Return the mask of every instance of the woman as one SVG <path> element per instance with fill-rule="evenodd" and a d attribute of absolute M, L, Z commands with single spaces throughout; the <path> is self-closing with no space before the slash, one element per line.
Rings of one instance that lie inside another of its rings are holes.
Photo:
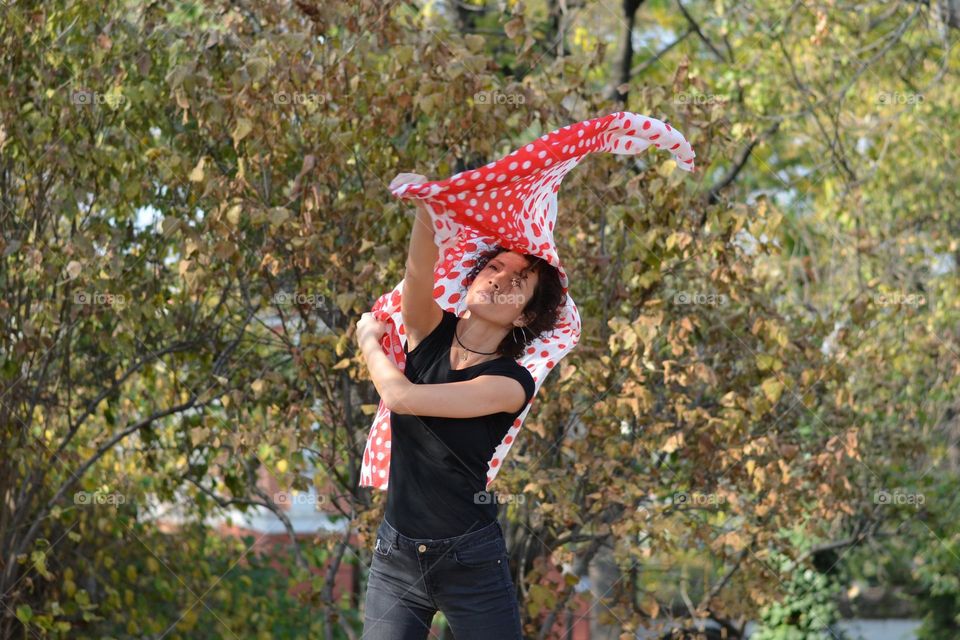
<path fill-rule="evenodd" d="M 519 608 L 507 563 L 508 553 L 498 518 L 496 501 L 485 490 L 487 466 L 497 444 L 529 402 L 536 388 L 531 374 L 516 361 L 528 344 L 556 323 L 565 299 L 557 269 L 541 259 L 497 247 L 480 253 L 467 279 L 466 309 L 460 318 L 435 304 L 433 271 L 438 259 L 430 215 L 420 202 L 410 242 L 400 309 L 406 331 L 406 366 L 402 373 L 381 350 L 380 341 L 386 326 L 367 312 L 358 323 L 356 335 L 372 379 L 391 416 L 392 447 L 385 515 L 378 529 L 365 601 L 364 640 L 425 639 L 436 611 L 443 611 L 457 640 L 522 638 Z M 427 181 L 422 175 L 399 174 L 391 184 Z"/>

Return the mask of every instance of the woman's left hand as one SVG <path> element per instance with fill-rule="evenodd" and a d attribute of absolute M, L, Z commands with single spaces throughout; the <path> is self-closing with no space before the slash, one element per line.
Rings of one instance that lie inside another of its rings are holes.
<path fill-rule="evenodd" d="M 356 337 L 358 345 L 362 347 L 364 342 L 368 336 L 376 338 L 378 341 L 387 332 L 387 323 L 379 320 L 375 316 L 373 312 L 367 312 L 362 314 L 356 325 Z"/>

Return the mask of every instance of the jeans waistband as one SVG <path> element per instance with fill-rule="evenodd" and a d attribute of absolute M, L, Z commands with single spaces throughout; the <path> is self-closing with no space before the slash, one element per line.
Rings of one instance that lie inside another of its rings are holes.
<path fill-rule="evenodd" d="M 385 542 L 398 549 L 410 549 L 419 548 L 422 544 L 428 550 L 446 550 L 456 546 L 465 545 L 503 537 L 503 530 L 497 519 L 477 529 L 458 536 L 440 539 L 418 538 L 409 538 L 398 531 L 383 517 L 380 530 Z"/>

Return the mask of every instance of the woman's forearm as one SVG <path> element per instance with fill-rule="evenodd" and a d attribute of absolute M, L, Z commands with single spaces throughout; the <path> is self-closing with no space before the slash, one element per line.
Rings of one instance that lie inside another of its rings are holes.
<path fill-rule="evenodd" d="M 421 278 L 428 282 L 431 292 L 433 287 L 432 279 L 434 267 L 439 257 L 439 251 L 434 239 L 433 223 L 426 205 L 422 200 L 414 200 L 417 211 L 414 221 L 408 251 L 405 276 L 414 279 Z"/>
<path fill-rule="evenodd" d="M 402 396 L 407 386 L 412 384 L 394 363 L 390 361 L 382 349 L 379 340 L 369 335 L 361 344 L 361 351 L 363 355 L 372 380 L 383 402 L 388 408 L 393 406 L 394 399 Z"/>

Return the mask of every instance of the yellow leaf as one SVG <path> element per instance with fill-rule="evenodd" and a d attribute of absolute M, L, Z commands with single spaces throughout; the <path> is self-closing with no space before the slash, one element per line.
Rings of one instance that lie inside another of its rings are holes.
<path fill-rule="evenodd" d="M 184 87 L 176 87 L 175 92 L 175 100 L 180 108 L 185 110 L 189 109 L 189 101 L 183 88 Z"/>
<path fill-rule="evenodd" d="M 220 240 L 215 246 L 213 252 L 216 257 L 222 260 L 228 260 L 234 253 L 236 248 L 234 244 L 227 240 Z"/>
<path fill-rule="evenodd" d="M 275 207 L 270 210 L 269 218 L 271 225 L 276 226 L 281 224 L 290 217 L 290 211 L 282 207 Z"/>
<path fill-rule="evenodd" d="M 766 472 L 762 468 L 758 469 L 753 477 L 753 483 L 754 489 L 758 492 L 763 491 L 763 485 L 766 479 Z M 759 509 L 758 512 L 759 515 Z"/>
<path fill-rule="evenodd" d="M 337 363 L 333 368 L 335 370 L 344 369 L 350 366 L 350 362 L 351 362 L 349 358 L 344 358 Z"/>
<path fill-rule="evenodd" d="M 657 172 L 660 176 L 669 177 L 675 174 L 675 169 L 677 166 L 676 160 L 675 162 L 672 157 L 668 158 L 658 165 Z"/>
<path fill-rule="evenodd" d="M 241 118 L 238 119 L 235 127 L 231 134 L 235 148 L 251 131 L 253 127 L 251 121 L 246 118 Z"/>
<path fill-rule="evenodd" d="M 781 482 L 785 484 L 790 482 L 790 475 L 789 468 L 784 461 L 781 459 L 777 461 L 779 467 L 781 471 Z"/>
<path fill-rule="evenodd" d="M 775 377 L 769 377 L 761 383 L 761 388 L 767 398 L 772 404 L 776 404 L 782 394 L 783 388 L 783 384 Z"/>
<path fill-rule="evenodd" d="M 568 379 L 577 371 L 577 367 L 573 365 L 568 362 L 562 361 L 560 364 L 560 371 L 561 371 L 559 380 L 562 382 Z"/>
<path fill-rule="evenodd" d="M 194 609 L 189 609 L 180 619 L 176 624 L 177 628 L 182 628 L 188 631 L 193 629 L 198 620 L 198 612 Z"/>
<path fill-rule="evenodd" d="M 228 210 L 226 214 L 226 218 L 228 222 L 231 226 L 236 226 L 239 224 L 241 211 L 241 206 L 238 204 L 233 206 Z"/>
<path fill-rule="evenodd" d="M 68 263 L 66 270 L 71 280 L 78 277 L 82 269 L 82 266 L 80 262 L 73 260 Z"/>
<path fill-rule="evenodd" d="M 765 354 L 757 354 L 757 367 L 762 370 L 778 370 L 782 367 L 782 363 L 771 355 Z"/>
<path fill-rule="evenodd" d="M 483 36 L 475 34 L 469 34 L 464 37 L 464 42 L 469 51 L 473 53 L 479 53 L 483 48 L 485 40 Z"/>
<path fill-rule="evenodd" d="M 204 156 L 200 158 L 198 162 L 189 175 L 189 180 L 193 182 L 199 182 L 203 181 L 204 177 L 204 168 L 206 157 Z"/>
<path fill-rule="evenodd" d="M 524 26 L 524 21 L 522 16 L 517 16 L 504 25 L 504 30 L 507 36 L 512 39 L 522 31 Z"/>
<path fill-rule="evenodd" d="M 394 47 L 391 49 L 391 53 L 395 62 L 401 66 L 409 64 L 412 60 L 415 52 L 412 46 L 407 45 L 407 46 Z M 471 41 L 470 39 L 474 37 L 482 37 L 480 36 L 468 35 L 464 38 L 469 49 Z"/>
<path fill-rule="evenodd" d="M 655 598 L 650 597 L 650 603 L 648 607 L 648 611 L 651 617 L 654 618 L 658 616 L 660 608 L 659 602 Z"/>
<path fill-rule="evenodd" d="M 669 437 L 661 449 L 667 453 L 671 453 L 684 444 L 684 434 L 680 432 Z"/>
<path fill-rule="evenodd" d="M 350 312 L 357 297 L 357 292 L 350 292 L 348 293 L 342 293 L 337 295 L 335 300 L 340 310 L 346 314 Z"/>

